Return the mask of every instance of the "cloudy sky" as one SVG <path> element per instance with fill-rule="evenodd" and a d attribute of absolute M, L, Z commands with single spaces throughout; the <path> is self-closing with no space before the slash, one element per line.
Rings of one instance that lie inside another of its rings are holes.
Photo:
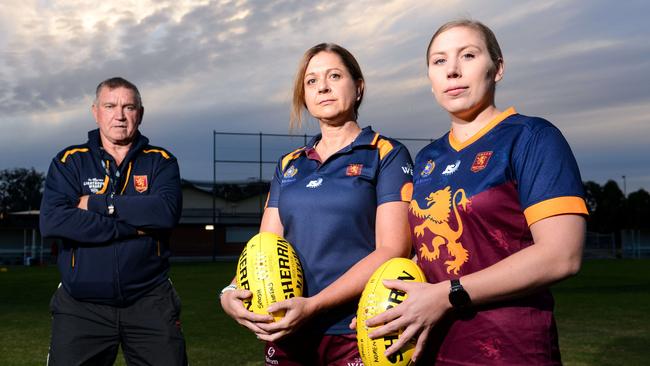
<path fill-rule="evenodd" d="M 466 16 L 482 21 L 494 29 L 506 57 L 506 76 L 498 88 L 497 107 L 515 106 L 520 113 L 545 117 L 558 126 L 571 144 L 585 179 L 602 183 L 615 178 L 621 187 L 625 174 L 627 192 L 650 187 L 650 30 L 648 19 L 650 4 L 646 0 L 614 1 L 559 0 L 539 1 L 442 1 L 402 0 L 393 1 L 189 0 L 121 0 L 97 2 L 78 1 L 4 0 L 0 5 L 0 169 L 29 166 L 45 172 L 54 154 L 65 146 L 84 142 L 88 130 L 96 127 L 89 110 L 95 87 L 100 80 L 120 74 L 140 87 L 146 111 L 141 130 L 154 144 L 169 148 L 179 159 L 184 179 L 211 180 L 213 173 L 213 131 L 287 134 L 291 84 L 297 63 L 305 49 L 324 41 L 339 43 L 356 55 L 366 76 L 367 92 L 359 121 L 389 136 L 435 138 L 447 132 L 449 119 L 434 102 L 426 76 L 424 53 L 431 34 L 443 21 Z M 217 158 L 227 160 L 257 159 L 257 137 L 219 136 L 217 140 Z M 217 164 L 217 180 L 239 179 L 258 174 L 237 172 L 243 164 Z M 264 160 L 274 160 L 286 148 L 265 139 Z M 317 125 L 311 121 L 301 133 L 314 134 Z"/>

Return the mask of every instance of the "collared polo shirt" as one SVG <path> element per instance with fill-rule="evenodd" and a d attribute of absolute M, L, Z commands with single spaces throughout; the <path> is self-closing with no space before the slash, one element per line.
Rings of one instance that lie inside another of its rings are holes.
<path fill-rule="evenodd" d="M 375 133 L 370 127 L 365 127 L 353 142 L 321 163 L 313 148 L 322 136 L 316 136 L 306 145 L 282 157 L 279 162 L 272 182 L 267 206 L 278 208 L 286 239 L 294 246 L 300 258 L 304 270 L 306 285 L 304 296 L 313 296 L 331 284 L 355 264 L 375 250 L 375 223 L 377 206 L 387 202 L 398 201 L 410 202 L 412 190 L 412 163 L 408 151 L 401 143 Z M 347 327 L 358 305 L 354 302 L 329 311 L 315 319 L 316 329 L 324 331 L 328 334 L 344 334 L 353 332 Z"/>

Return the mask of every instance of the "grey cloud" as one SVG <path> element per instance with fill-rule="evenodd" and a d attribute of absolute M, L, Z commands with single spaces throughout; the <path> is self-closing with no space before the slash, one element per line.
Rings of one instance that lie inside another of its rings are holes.
<path fill-rule="evenodd" d="M 208 4 L 194 9 L 177 22 L 163 9 L 137 22 L 132 13 L 118 11 L 119 21 L 111 28 L 104 22 L 97 23 L 91 38 L 81 32 L 68 41 L 71 46 L 52 50 L 48 48 L 51 36 L 46 34 L 38 37 L 31 51 L 26 54 L 10 55 L 3 61 L 6 68 L 19 71 L 32 69 L 36 72 L 24 74 L 20 72 L 14 74 L 13 86 L 0 89 L 0 110 L 6 113 L 20 113 L 57 107 L 60 103 L 75 103 L 87 94 L 90 85 L 94 85 L 100 80 L 115 74 L 130 75 L 133 80 L 156 84 L 165 83 L 220 69 L 227 69 L 239 64 L 269 57 L 261 54 L 260 49 L 274 49 L 273 45 L 260 41 L 261 36 L 274 32 L 273 22 L 279 19 L 289 19 L 288 24 L 297 32 L 309 30 L 309 18 L 317 16 L 316 3 L 279 1 L 268 3 L 259 9 L 249 4 L 250 15 L 242 20 L 227 21 L 246 7 L 242 6 Z M 53 70 L 49 63 L 62 54 L 68 48 L 81 50 L 88 53 L 87 62 L 72 68 Z M 80 28 L 78 19 L 61 19 L 60 26 L 69 30 L 75 30 Z M 113 43 L 117 44 L 117 50 L 106 46 Z M 232 32 L 243 27 L 244 33 Z"/>
<path fill-rule="evenodd" d="M 604 1 L 511 2 L 499 0 L 486 5 L 481 1 L 448 2 L 386 1 L 278 1 L 214 1 L 193 8 L 179 19 L 176 14 L 178 3 L 170 1 L 146 17 L 117 8 L 90 30 L 84 27 L 84 21 L 74 8 L 55 7 L 44 12 L 56 15 L 55 29 L 68 31 L 65 43 L 44 31 L 38 22 L 23 25 L 11 40 L 0 35 L 0 78 L 0 112 L 12 121 L 9 128 L 29 135 L 30 147 L 6 144 L 0 153 L 0 167 L 46 164 L 55 151 L 68 144 L 79 142 L 93 125 L 86 105 L 98 81 L 120 74 L 140 86 L 147 109 L 143 131 L 155 143 L 169 148 L 179 157 L 184 178 L 212 179 L 210 130 L 286 133 L 291 80 L 302 51 L 318 42 L 331 41 L 343 44 L 357 56 L 367 77 L 368 94 L 361 111 L 360 123 L 397 137 L 440 136 L 448 130 L 449 118 L 436 104 L 430 92 L 424 62 L 426 44 L 436 27 L 455 16 L 473 16 L 493 27 L 506 55 L 506 75 L 498 90 L 499 107 L 516 106 L 521 113 L 546 116 L 564 131 L 575 150 L 586 178 L 621 175 L 616 171 L 625 170 L 628 176 L 648 177 L 639 167 L 648 169 L 637 157 L 647 155 L 647 148 L 640 139 L 611 135 L 609 130 L 617 128 L 614 121 L 595 121 L 601 112 L 604 119 L 616 115 L 611 111 L 647 104 L 650 79 L 649 47 L 646 39 L 650 29 L 644 15 L 650 10 L 646 1 L 634 0 L 621 4 Z M 38 126 L 50 114 L 73 120 Z M 641 136 L 648 135 L 647 127 L 638 127 L 629 133 Z M 57 112 L 83 109 L 81 116 Z M 250 12 L 245 18 L 232 18 L 247 8 Z M 595 110 L 595 114 L 581 115 L 579 111 Z M 10 29 L 6 22 L 0 29 Z M 315 132 L 313 124 L 306 131 Z"/>

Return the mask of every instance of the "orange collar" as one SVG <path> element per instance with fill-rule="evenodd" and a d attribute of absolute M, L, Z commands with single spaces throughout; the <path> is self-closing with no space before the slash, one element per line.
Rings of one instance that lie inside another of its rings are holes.
<path fill-rule="evenodd" d="M 487 133 L 502 121 L 511 115 L 516 114 L 515 107 L 510 107 L 501 113 L 497 116 L 480 130 L 467 140 L 463 142 L 460 142 L 455 139 L 453 135 L 452 130 L 450 130 L 449 135 L 449 143 L 454 150 L 459 151 L 470 145 L 479 139 Z"/>

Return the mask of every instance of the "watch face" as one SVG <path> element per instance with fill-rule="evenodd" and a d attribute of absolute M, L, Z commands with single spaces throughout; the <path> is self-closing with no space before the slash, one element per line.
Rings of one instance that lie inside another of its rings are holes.
<path fill-rule="evenodd" d="M 462 290 L 455 292 L 454 300 L 455 300 L 453 304 L 455 307 L 465 307 L 469 305 L 470 305 L 471 301 L 469 296 L 467 292 L 463 290 Z"/>
<path fill-rule="evenodd" d="M 451 291 L 449 295 L 449 300 L 454 308 L 465 308 L 471 304 L 471 300 L 468 293 L 464 289 L 459 283 L 457 286 L 452 287 Z"/>

